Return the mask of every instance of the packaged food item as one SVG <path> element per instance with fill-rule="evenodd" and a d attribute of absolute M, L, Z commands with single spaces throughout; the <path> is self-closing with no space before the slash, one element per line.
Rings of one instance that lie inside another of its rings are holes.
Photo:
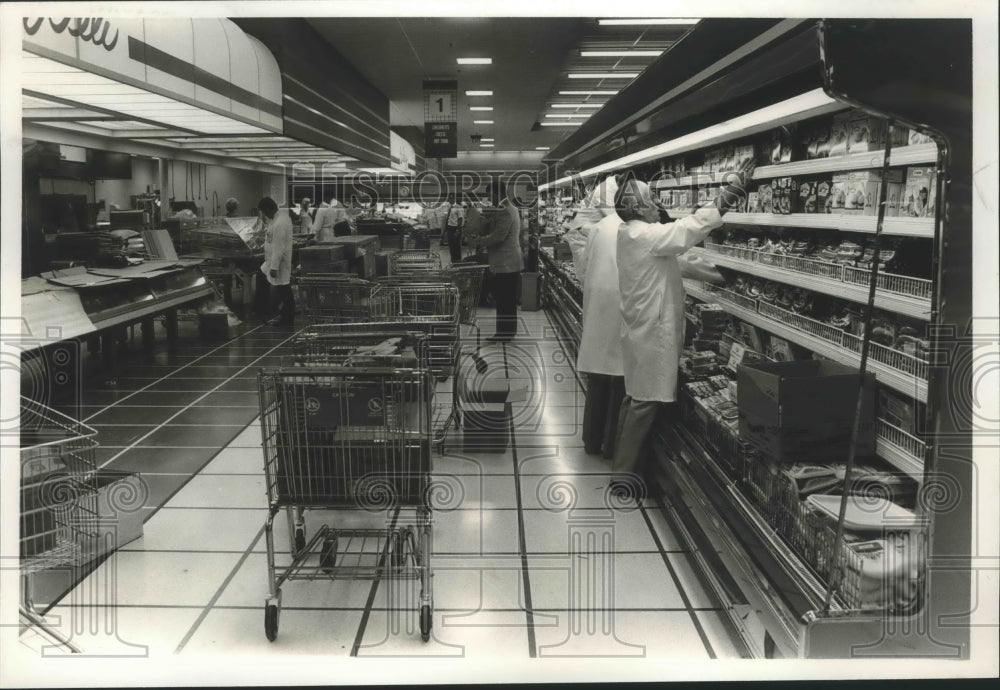
<path fill-rule="evenodd" d="M 844 202 L 843 213 L 859 215 L 876 215 L 882 175 L 880 171 L 872 170 L 847 172 L 844 184 Z M 902 183 L 902 172 L 897 169 L 890 169 L 887 178 L 887 185 L 891 183 L 899 187 Z"/>
<path fill-rule="evenodd" d="M 798 187 L 798 191 L 792 212 L 797 213 L 815 213 L 817 205 L 817 182 L 812 179 L 802 179 L 797 182 Z"/>
<path fill-rule="evenodd" d="M 849 130 L 848 153 L 876 152 L 884 149 L 886 144 L 888 129 L 887 121 L 881 118 L 859 113 L 850 119 Z M 908 132 L 907 127 L 893 126 L 893 147 L 904 146 L 908 144 Z"/>
<path fill-rule="evenodd" d="M 912 146 L 933 143 L 935 141 L 929 136 L 931 135 L 924 134 L 914 129 L 910 129 L 908 132 L 908 137 L 907 144 Z"/>
<path fill-rule="evenodd" d="M 768 358 L 777 361 L 791 361 L 795 359 L 791 344 L 788 341 L 773 335 L 769 335 L 769 340 L 766 352 Z"/>
<path fill-rule="evenodd" d="M 905 191 L 905 174 L 901 171 L 890 171 L 890 176 L 887 182 L 886 199 L 886 217 L 898 217 L 901 213 L 902 202 Z"/>
<path fill-rule="evenodd" d="M 848 173 L 840 172 L 832 175 L 831 182 L 830 199 L 826 205 L 830 210 L 829 212 L 837 214 L 843 213 L 846 202 L 846 194 L 848 182 Z"/>
<path fill-rule="evenodd" d="M 771 145 L 770 164 L 776 164 L 790 162 L 792 158 L 792 148 L 794 132 L 794 126 L 786 125 L 771 131 Z"/>
<path fill-rule="evenodd" d="M 815 213 L 831 213 L 833 200 L 831 195 L 832 185 L 832 177 L 829 175 L 822 175 L 814 178 L 816 202 L 815 203 Z"/>
<path fill-rule="evenodd" d="M 744 164 L 755 160 L 755 155 L 754 146 L 751 144 L 747 144 L 743 145 L 737 146 L 734 149 L 734 158 L 732 166 L 729 170 L 739 170 Z"/>
<path fill-rule="evenodd" d="M 848 139 L 849 133 L 850 113 L 839 113 L 833 117 L 831 125 L 829 143 L 830 141 L 829 156 L 838 156 L 845 155 L 848 151 Z"/>
<path fill-rule="evenodd" d="M 935 167 L 911 166 L 906 169 L 905 185 L 899 211 L 899 216 L 914 217 L 933 217 L 935 213 L 936 195 L 936 171 Z"/>
<path fill-rule="evenodd" d="M 747 213 L 761 213 L 760 200 L 759 192 L 749 192 L 747 196 Z"/>
<path fill-rule="evenodd" d="M 769 214 L 774 213 L 773 202 L 773 189 L 771 183 L 760 184 L 758 188 L 758 202 L 761 213 Z"/>

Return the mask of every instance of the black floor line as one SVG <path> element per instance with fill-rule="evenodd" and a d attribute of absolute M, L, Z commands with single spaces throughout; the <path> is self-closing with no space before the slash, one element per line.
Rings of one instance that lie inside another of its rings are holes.
<path fill-rule="evenodd" d="M 515 430 L 512 415 L 507 418 L 514 471 L 515 494 L 517 513 L 519 550 L 521 563 L 521 570 L 524 593 L 528 648 L 530 658 L 536 658 L 537 654 L 529 570 L 527 555 L 527 548 L 522 503 Z M 504 360 L 505 376 L 508 375 L 508 365 L 506 353 L 506 347 L 504 347 Z"/>
<path fill-rule="evenodd" d="M 212 598 L 205 606 L 191 627 L 182 639 L 175 650 L 175 654 L 180 653 L 193 636 L 238 572 L 252 552 L 260 538 L 264 533 L 264 527 L 262 526 L 241 557 L 231 570 Z M 263 612 L 263 605 L 261 609 Z"/>
<path fill-rule="evenodd" d="M 368 621 L 371 613 L 373 609 L 373 605 L 378 588 L 381 581 L 381 573 L 389 551 L 388 546 L 381 553 L 376 569 L 376 575 L 372 583 L 364 608 L 357 632 L 350 653 L 350 657 L 357 657 L 362 642 L 365 634 Z M 401 511 L 398 506 L 393 515 L 389 530 L 391 533 L 395 529 Z"/>
<path fill-rule="evenodd" d="M 678 576 L 664 549 L 661 541 L 644 507 L 640 505 L 640 512 L 660 552 L 662 560 L 665 565 L 695 628 L 710 658 L 715 660 L 717 657 L 698 617 L 694 610 Z"/>

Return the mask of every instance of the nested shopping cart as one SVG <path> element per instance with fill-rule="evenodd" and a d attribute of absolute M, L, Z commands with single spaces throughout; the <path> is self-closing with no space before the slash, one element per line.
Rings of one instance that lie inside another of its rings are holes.
<path fill-rule="evenodd" d="M 439 254 L 426 250 L 402 250 L 389 255 L 389 276 L 409 275 L 415 273 L 439 272 L 442 267 L 442 262 Z"/>
<path fill-rule="evenodd" d="M 80 569 L 83 559 L 83 546 L 97 535 L 97 492 L 94 484 L 96 433 L 94 429 L 38 402 L 22 396 L 20 402 L 20 442 L 21 464 L 20 497 L 20 570 L 22 581 L 19 613 L 25 628 L 36 627 L 71 652 L 79 653 L 77 648 L 51 628 L 35 610 L 31 592 L 32 576 L 42 571 L 54 569 Z"/>
<path fill-rule="evenodd" d="M 303 298 L 305 315 L 313 323 L 327 323 L 354 322 L 367 319 L 369 315 L 369 298 L 374 284 L 351 274 L 315 274 L 299 278 L 299 287 Z"/>
<path fill-rule="evenodd" d="M 431 580 L 431 513 L 428 490 L 432 465 L 430 420 L 434 378 L 426 364 L 425 334 L 401 329 L 373 332 L 368 329 L 326 326 L 320 337 L 312 333 L 296 340 L 296 356 L 279 369 L 261 371 L 259 378 L 265 474 L 269 507 L 265 530 L 268 565 L 269 591 L 265 604 L 265 634 L 271 642 L 277 637 L 283 583 L 294 580 L 341 579 L 419 579 L 419 621 L 422 640 L 429 640 L 433 602 Z M 389 527 L 338 530 L 325 524 L 307 539 L 304 515 L 310 509 L 358 509 L 381 512 L 394 510 Z M 276 515 L 284 509 L 288 515 L 291 562 L 280 569 L 276 566 L 273 525 Z M 416 510 L 413 525 L 396 526 L 402 507 Z"/>

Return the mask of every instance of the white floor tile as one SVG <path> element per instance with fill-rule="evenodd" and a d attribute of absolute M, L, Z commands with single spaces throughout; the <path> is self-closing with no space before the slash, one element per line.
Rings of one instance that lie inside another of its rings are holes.
<path fill-rule="evenodd" d="M 566 570 L 541 570 L 536 572 L 529 558 L 529 567 L 533 606 L 541 609 L 588 608 L 616 608 L 638 609 L 661 608 L 686 608 L 659 554 L 592 554 L 587 556 L 578 556 L 580 562 L 575 570 L 568 561 Z M 598 576 L 594 583 L 581 585 L 582 589 L 576 590 L 570 588 L 576 577 L 583 578 L 582 582 L 587 583 L 589 568 L 598 568 Z M 613 598 L 609 601 L 590 590 L 596 584 L 598 588 L 613 587 Z M 613 584 L 608 582 L 605 575 L 609 559 L 614 559 Z M 588 564 L 595 559 L 597 563 L 593 565 Z"/>
<path fill-rule="evenodd" d="M 433 519 L 433 548 L 436 553 L 465 553 L 469 554 L 518 553 L 518 525 L 516 511 L 500 510 L 471 510 L 467 511 L 435 512 Z"/>
<path fill-rule="evenodd" d="M 260 449 L 262 443 L 261 426 L 257 425 L 251 425 L 245 429 L 231 441 L 227 448 L 253 448 Z"/>
<path fill-rule="evenodd" d="M 267 502 L 264 477 L 260 475 L 222 475 L 208 476 L 196 475 L 166 504 L 171 508 L 199 507 L 204 508 L 266 508 Z"/>
<path fill-rule="evenodd" d="M 265 510 L 258 511 L 190 508 L 182 510 L 160 510 L 143 525 L 143 536 L 123 547 L 122 551 L 234 551 L 243 552 L 248 548 L 261 528 L 266 514 Z"/>
<path fill-rule="evenodd" d="M 598 473 L 603 474 L 613 471 L 612 462 L 598 455 L 590 455 L 585 452 L 583 447 L 551 446 L 539 448 L 523 448 L 519 446 L 519 457 L 518 470 L 522 477 L 529 475 L 537 475 L 587 473 Z"/>
<path fill-rule="evenodd" d="M 460 612 L 474 612 L 483 609 L 509 609 L 520 610 L 524 608 L 525 602 L 519 556 L 500 558 L 487 556 L 482 558 L 437 556 L 432 562 L 434 602 L 435 606 Z"/>
<path fill-rule="evenodd" d="M 314 581 L 292 581 L 284 583 L 281 588 L 283 606 L 305 608 L 335 608 L 364 609 L 373 581 L 366 579 L 348 580 L 318 579 Z M 222 593 L 216 605 L 222 607 L 263 606 L 269 591 L 266 553 L 251 553 Z M 290 561 L 288 554 L 278 554 L 275 561 L 277 566 L 287 565 Z"/>
<path fill-rule="evenodd" d="M 708 654 L 687 612 L 631 612 L 615 611 L 605 618 L 575 619 L 569 614 L 564 614 L 565 618 L 558 627 L 535 630 L 540 657 L 633 657 L 646 660 L 665 659 L 709 659 Z M 592 627 L 587 624 L 591 619 L 595 623 Z"/>
<path fill-rule="evenodd" d="M 563 510 L 570 505 L 575 508 L 607 508 L 610 516 L 617 503 L 609 494 L 609 484 L 612 474 L 585 474 L 552 473 L 545 475 L 522 476 L 520 481 L 522 498 L 523 509 Z"/>
<path fill-rule="evenodd" d="M 85 579 L 64 602 L 74 604 L 116 604 L 128 606 L 152 606 L 163 605 L 191 607 L 207 605 L 240 558 L 239 553 L 210 553 L 123 551 L 113 555 Z"/>
<path fill-rule="evenodd" d="M 184 648 L 181 654 L 223 654 L 234 651 L 244 654 L 258 654 L 261 661 L 272 655 L 276 657 L 286 655 L 319 656 L 349 656 L 362 615 L 362 611 L 341 611 L 299 610 L 283 607 L 279 617 L 278 637 L 273 643 L 266 640 L 264 628 L 264 607 L 252 609 L 212 609 Z"/>
<path fill-rule="evenodd" d="M 62 605 L 53 608 L 47 619 L 54 620 L 57 615 L 61 624 L 53 626 L 56 631 L 64 635 L 87 656 L 117 656 L 162 660 L 173 655 L 177 647 L 202 611 L 202 607 L 73 607 Z"/>
<path fill-rule="evenodd" d="M 388 657 L 449 657 L 463 659 L 481 659 L 493 661 L 500 659 L 528 659 L 527 628 L 524 612 L 480 612 L 471 616 L 462 616 L 435 610 L 432 616 L 431 638 L 426 644 L 421 641 L 415 615 L 411 612 L 405 612 L 396 619 L 384 612 L 373 612 L 369 618 L 363 644 L 358 653 L 359 657 L 383 656 Z M 446 664 L 440 669 L 447 672 Z"/>
<path fill-rule="evenodd" d="M 230 446 L 218 453 L 213 459 L 200 473 L 201 475 L 220 474 L 263 474 L 264 470 L 263 463 L 264 456 L 260 445 L 253 447 L 240 447 Z"/>
<path fill-rule="evenodd" d="M 583 530 L 601 533 L 605 530 L 613 528 L 613 549 L 620 551 L 639 551 L 654 552 L 656 547 L 638 510 L 630 512 L 580 509 L 570 513 L 541 510 L 525 511 L 523 516 L 528 556 L 543 553 L 568 553 L 571 547 L 571 535 Z"/>

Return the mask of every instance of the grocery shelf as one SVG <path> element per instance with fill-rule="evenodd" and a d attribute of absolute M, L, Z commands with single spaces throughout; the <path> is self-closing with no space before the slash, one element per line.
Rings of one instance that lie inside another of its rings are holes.
<path fill-rule="evenodd" d="M 884 150 L 867 152 L 756 167 L 751 179 L 760 180 L 777 177 L 810 175 L 819 173 L 869 169 L 883 167 Z M 890 152 L 890 166 L 901 166 L 936 163 L 937 159 L 937 149 L 935 143 L 895 148 Z M 656 180 L 653 185 L 654 190 L 725 183 L 726 172 L 702 172 L 665 179 Z"/>
<path fill-rule="evenodd" d="M 832 229 L 851 232 L 874 234 L 876 230 L 877 217 L 867 215 L 829 214 L 815 213 L 781 214 L 743 213 L 729 212 L 724 217 L 724 223 L 729 224 Z M 883 223 L 883 234 L 897 236 L 934 238 L 934 218 L 924 218 L 887 217 Z"/>
<path fill-rule="evenodd" d="M 706 247 L 688 250 L 705 258 L 720 266 L 747 273 L 767 279 L 819 292 L 859 303 L 866 303 L 868 298 L 868 285 L 854 280 L 850 282 L 809 272 L 799 272 L 784 266 L 769 265 L 756 261 L 734 257 Z M 879 308 L 923 320 L 930 320 L 930 298 L 925 299 L 880 290 L 876 292 L 875 305 Z M 823 264 L 834 272 L 843 274 L 843 267 L 833 264 Z M 775 255 L 778 260 L 786 257 Z"/>
<path fill-rule="evenodd" d="M 860 367 L 860 354 L 836 344 L 826 339 L 776 321 L 744 306 L 737 305 L 707 290 L 700 284 L 694 281 L 684 280 L 686 293 L 702 301 L 716 303 L 732 314 L 745 321 L 830 359 L 849 366 Z M 927 400 L 927 384 L 926 380 L 869 358 L 868 363 L 869 370 L 875 374 L 879 382 L 903 394 L 924 402 Z M 901 356 L 906 357 L 903 353 L 897 353 Z"/>

